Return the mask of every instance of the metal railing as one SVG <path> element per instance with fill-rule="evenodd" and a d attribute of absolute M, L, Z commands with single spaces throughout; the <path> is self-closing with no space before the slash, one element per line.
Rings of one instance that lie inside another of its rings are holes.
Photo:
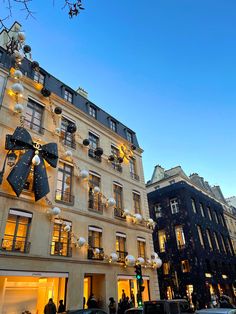
<path fill-rule="evenodd" d="M 63 145 L 70 147 L 74 149 L 76 149 L 76 145 L 74 137 L 71 133 L 64 132 L 62 131 L 60 135 L 60 140 Z"/>
<path fill-rule="evenodd" d="M 123 214 L 123 209 L 119 208 L 116 208 L 115 206 L 114 211 L 114 216 L 120 218 L 124 219 L 125 221 L 126 218 Z"/>
<path fill-rule="evenodd" d="M 50 254 L 53 255 L 59 256 L 72 257 L 72 247 L 71 247 L 69 242 L 61 242 L 53 241 L 51 245 Z"/>
<path fill-rule="evenodd" d="M 89 248 L 88 249 L 88 259 L 97 260 L 103 260 L 104 258 L 104 252 L 103 248 L 97 247 L 91 247 Z M 96 252 L 96 250 L 99 250 L 99 253 Z"/>
<path fill-rule="evenodd" d="M 35 123 L 33 123 L 33 122 L 26 119 L 24 119 L 24 125 L 32 130 L 33 130 L 41 134 L 44 134 L 45 128 L 42 127 L 41 124 L 39 125 Z"/>
<path fill-rule="evenodd" d="M 124 262 L 126 257 L 128 254 L 128 252 L 124 251 L 116 251 L 116 252 L 118 256 L 118 262 Z"/>
<path fill-rule="evenodd" d="M 14 239 L 2 239 L 1 248 L 1 250 L 15 252 L 25 253 L 29 253 L 30 249 L 30 247 L 31 243 L 25 240 L 25 241 Z"/>
<path fill-rule="evenodd" d="M 111 164 L 112 168 L 118 171 L 118 172 L 122 173 L 122 169 L 123 170 L 121 165 L 119 163 L 113 162 Z"/>
<path fill-rule="evenodd" d="M 73 205 L 74 203 L 74 195 L 71 195 L 70 193 L 60 190 L 56 190 L 55 195 L 55 201 L 58 202 L 62 202 L 67 203 Z"/>
<path fill-rule="evenodd" d="M 90 148 L 88 151 L 88 156 L 94 159 L 99 162 L 103 161 L 102 160 L 101 156 L 99 156 L 95 155 L 95 150 Z"/>
<path fill-rule="evenodd" d="M 101 199 L 95 199 L 100 196 L 89 196 L 88 207 L 89 210 L 94 211 L 101 213 L 103 213 L 103 211 L 105 204 L 102 203 Z"/>
<path fill-rule="evenodd" d="M 139 181 L 140 179 L 138 175 L 132 172 L 130 172 L 130 174 L 131 178 L 136 180 Z"/>

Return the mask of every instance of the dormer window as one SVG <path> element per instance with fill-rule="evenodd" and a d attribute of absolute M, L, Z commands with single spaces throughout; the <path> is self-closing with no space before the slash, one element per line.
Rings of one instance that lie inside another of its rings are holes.
<path fill-rule="evenodd" d="M 110 120 L 110 129 L 114 131 L 115 133 L 117 130 L 117 126 L 115 121 L 111 119 Z"/>
<path fill-rule="evenodd" d="M 90 105 L 89 108 L 89 115 L 96 119 L 97 117 L 97 109 L 93 106 Z"/>
<path fill-rule="evenodd" d="M 69 102 L 72 103 L 73 97 L 72 93 L 66 89 L 65 90 L 64 95 L 64 99 Z"/>
<path fill-rule="evenodd" d="M 45 75 L 41 73 L 38 71 L 34 71 L 34 81 L 43 85 L 44 85 L 45 81 Z"/>
<path fill-rule="evenodd" d="M 132 143 L 133 141 L 133 134 L 129 131 L 127 129 L 127 135 L 126 133 L 127 137 L 127 140 Z"/>

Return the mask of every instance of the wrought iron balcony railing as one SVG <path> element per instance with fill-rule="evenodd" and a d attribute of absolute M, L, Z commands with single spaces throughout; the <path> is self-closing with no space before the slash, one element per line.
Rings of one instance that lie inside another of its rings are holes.
<path fill-rule="evenodd" d="M 97 196 L 89 196 L 88 207 L 89 210 L 101 213 L 103 213 L 103 210 L 105 206 L 105 204 L 103 204 L 101 200 L 97 200 L 96 197 Z"/>
<path fill-rule="evenodd" d="M 99 162 L 103 161 L 102 160 L 101 156 L 99 156 L 95 155 L 95 150 L 90 148 L 88 151 L 88 155 L 89 157 L 94 159 Z"/>
<path fill-rule="evenodd" d="M 60 190 L 56 190 L 55 197 L 55 201 L 58 202 L 69 203 L 67 204 L 73 205 L 74 203 L 74 195 L 71 194 L 67 192 Z"/>
<path fill-rule="evenodd" d="M 118 171 L 118 172 L 122 173 L 122 169 L 123 170 L 121 165 L 119 163 L 113 162 L 111 164 L 112 168 Z"/>
<path fill-rule="evenodd" d="M 53 255 L 59 256 L 72 257 L 72 246 L 71 248 L 70 243 L 65 242 L 61 242 L 53 241 L 51 245 L 51 247 L 50 254 Z"/>
<path fill-rule="evenodd" d="M 130 174 L 131 178 L 136 180 L 139 181 L 140 179 L 138 175 L 132 172 L 130 172 Z"/>
<path fill-rule="evenodd" d="M 40 123 L 40 125 L 26 119 L 24 119 L 24 125 L 32 130 L 33 130 L 41 134 L 44 134 L 45 128 L 44 129 Z"/>
<path fill-rule="evenodd" d="M 76 145 L 74 137 L 74 135 L 70 133 L 62 131 L 60 135 L 60 140 L 62 144 L 63 142 L 63 145 L 70 147 L 74 149 L 76 149 Z"/>
<path fill-rule="evenodd" d="M 2 238 L 1 249 L 1 250 L 15 252 L 25 253 L 29 253 L 30 249 L 30 247 L 31 243 L 25 240 L 9 239 L 5 239 L 7 238 L 3 239 Z"/>
<path fill-rule="evenodd" d="M 116 208 L 114 208 L 114 213 L 115 217 L 121 218 L 125 220 L 126 218 L 127 217 L 123 216 L 123 209 L 119 208 L 114 207 Z"/>
<path fill-rule="evenodd" d="M 103 248 L 97 247 L 90 247 L 88 250 L 88 259 L 97 260 L 103 260 L 104 258 L 104 252 Z"/>
<path fill-rule="evenodd" d="M 125 262 L 125 259 L 128 254 L 128 252 L 124 251 L 116 251 L 116 252 L 118 256 L 118 262 Z"/>

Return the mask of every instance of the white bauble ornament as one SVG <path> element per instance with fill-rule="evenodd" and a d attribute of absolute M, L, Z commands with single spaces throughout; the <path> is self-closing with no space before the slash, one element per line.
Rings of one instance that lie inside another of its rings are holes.
<path fill-rule="evenodd" d="M 52 210 L 52 215 L 56 215 L 55 216 L 60 214 L 61 213 L 61 209 L 58 207 L 53 207 Z"/>
<path fill-rule="evenodd" d="M 84 169 L 80 171 L 80 177 L 83 179 L 85 179 L 89 177 L 89 172 L 86 170 Z"/>
<path fill-rule="evenodd" d="M 21 71 L 19 70 L 15 70 L 14 74 L 14 78 L 17 79 L 21 79 L 23 75 Z"/>
<path fill-rule="evenodd" d="M 151 259 L 154 260 L 158 258 L 159 258 L 158 254 L 155 252 L 151 254 Z"/>
<path fill-rule="evenodd" d="M 144 258 L 140 257 L 138 257 L 136 263 L 139 265 L 143 265 L 145 262 Z"/>
<path fill-rule="evenodd" d="M 21 32 L 18 32 L 18 39 L 20 42 L 24 42 L 26 38 L 25 33 Z"/>
<path fill-rule="evenodd" d="M 19 83 L 15 83 L 11 86 L 13 87 L 11 88 L 14 93 L 17 94 L 23 93 L 24 89 L 23 85 Z"/>
<path fill-rule="evenodd" d="M 68 157 L 72 157 L 72 151 L 71 150 L 67 150 L 65 153 L 66 156 Z"/>
<path fill-rule="evenodd" d="M 40 157 L 37 155 L 35 155 L 32 160 L 32 164 L 35 166 L 38 166 L 40 163 Z"/>
<path fill-rule="evenodd" d="M 114 198 L 109 198 L 107 202 L 109 208 L 110 207 L 114 207 L 116 204 L 116 202 Z"/>
<path fill-rule="evenodd" d="M 113 262 L 117 262 L 118 261 L 118 257 L 117 253 L 114 253 L 114 252 L 110 254 L 110 261 Z"/>
<path fill-rule="evenodd" d="M 70 225 L 66 224 L 64 227 L 64 231 L 66 232 L 70 232 L 71 228 Z"/>
<path fill-rule="evenodd" d="M 81 237 L 77 240 L 78 247 L 80 247 L 81 248 L 84 244 L 85 246 L 86 241 L 85 238 Z"/>
<path fill-rule="evenodd" d="M 126 217 L 130 215 L 130 211 L 128 209 L 124 209 L 123 214 L 124 217 Z"/>
<path fill-rule="evenodd" d="M 100 188 L 97 186 L 95 186 L 93 190 L 95 194 L 100 193 Z"/>
<path fill-rule="evenodd" d="M 136 261 L 134 256 L 130 255 L 127 255 L 125 259 L 125 264 L 128 266 L 134 266 Z"/>
<path fill-rule="evenodd" d="M 162 265 L 162 260 L 159 258 L 158 258 L 154 260 L 152 266 L 155 268 L 160 268 Z"/>
<path fill-rule="evenodd" d="M 101 251 L 97 248 L 95 248 L 94 253 L 94 254 L 98 255 L 100 252 Z"/>
<path fill-rule="evenodd" d="M 14 111 L 18 113 L 22 113 L 24 108 L 24 106 L 22 104 L 18 103 L 16 105 L 15 103 L 14 110 Z"/>
<path fill-rule="evenodd" d="M 143 219 L 141 215 L 139 214 L 134 214 L 134 221 L 135 223 L 139 223 L 142 222 L 142 218 Z"/>
<path fill-rule="evenodd" d="M 24 57 L 24 55 L 18 51 L 16 50 L 15 50 L 13 55 L 16 61 L 16 62 L 20 62 Z"/>

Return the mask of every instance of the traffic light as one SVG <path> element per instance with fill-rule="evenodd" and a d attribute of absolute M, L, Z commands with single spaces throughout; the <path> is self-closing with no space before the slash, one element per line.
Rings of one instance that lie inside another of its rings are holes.
<path fill-rule="evenodd" d="M 142 280 L 142 272 L 141 265 L 135 265 L 135 268 L 136 278 L 138 281 L 139 282 L 143 281 Z"/>

